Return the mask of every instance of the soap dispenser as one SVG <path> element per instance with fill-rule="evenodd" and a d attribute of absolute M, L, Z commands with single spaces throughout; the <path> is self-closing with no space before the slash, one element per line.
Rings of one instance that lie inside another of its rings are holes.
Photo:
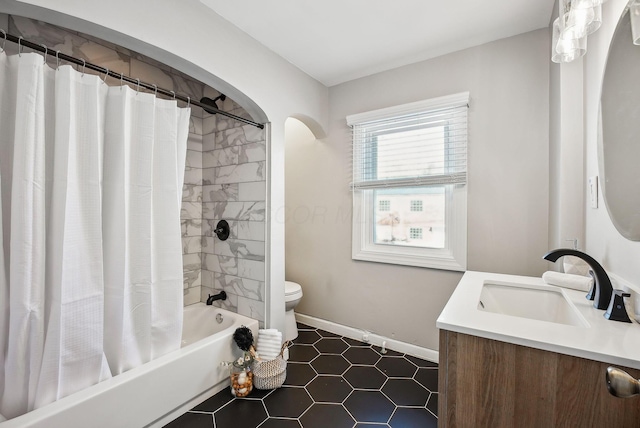
<path fill-rule="evenodd" d="M 605 318 L 609 320 L 630 323 L 632 322 L 629 317 L 626 310 L 624 302 L 624 297 L 630 297 L 630 293 L 625 292 L 619 289 L 612 290 L 613 291 L 610 303 L 604 315 Z"/>

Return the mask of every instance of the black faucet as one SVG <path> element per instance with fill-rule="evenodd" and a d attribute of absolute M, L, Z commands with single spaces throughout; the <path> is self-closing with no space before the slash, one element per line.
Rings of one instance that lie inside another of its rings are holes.
<path fill-rule="evenodd" d="M 555 262 L 562 256 L 575 256 L 585 261 L 592 270 L 594 278 L 594 285 L 592 289 L 586 297 L 591 300 L 594 300 L 594 307 L 598 309 L 607 309 L 611 300 L 613 289 L 610 279 L 602 266 L 594 259 L 590 256 L 580 251 L 571 249 L 556 249 L 546 254 L 543 258 L 548 261 Z"/>
<path fill-rule="evenodd" d="M 209 296 L 206 302 L 206 305 L 212 305 L 213 302 L 217 300 L 225 300 L 227 299 L 227 295 L 225 291 L 224 290 L 219 293 L 214 295 L 209 295 Z"/>

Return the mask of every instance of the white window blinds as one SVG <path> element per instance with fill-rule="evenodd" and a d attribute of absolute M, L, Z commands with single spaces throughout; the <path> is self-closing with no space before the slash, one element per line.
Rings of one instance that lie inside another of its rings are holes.
<path fill-rule="evenodd" d="M 353 190 L 359 190 L 392 187 L 412 187 L 445 184 L 466 184 L 467 158 L 467 116 L 469 92 L 457 94 L 380 110 L 348 116 L 347 122 L 352 128 L 353 145 L 352 149 L 353 177 L 351 185 Z"/>

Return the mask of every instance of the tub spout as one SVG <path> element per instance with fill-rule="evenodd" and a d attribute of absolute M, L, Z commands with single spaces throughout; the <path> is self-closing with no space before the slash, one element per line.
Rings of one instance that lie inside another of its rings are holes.
<path fill-rule="evenodd" d="M 224 290 L 219 293 L 214 295 L 209 295 L 209 296 L 206 302 L 206 305 L 212 305 L 213 302 L 217 300 L 225 300 L 227 299 L 227 295 L 225 291 Z"/>
<path fill-rule="evenodd" d="M 592 290 L 587 296 L 590 300 L 594 300 L 594 307 L 598 309 L 607 309 L 611 300 L 613 289 L 610 279 L 602 266 L 594 259 L 590 256 L 578 250 L 566 249 L 557 249 L 546 254 L 543 258 L 549 261 L 556 262 L 561 256 L 575 256 L 585 261 L 589 266 L 593 272 L 594 280 L 594 285 Z"/>

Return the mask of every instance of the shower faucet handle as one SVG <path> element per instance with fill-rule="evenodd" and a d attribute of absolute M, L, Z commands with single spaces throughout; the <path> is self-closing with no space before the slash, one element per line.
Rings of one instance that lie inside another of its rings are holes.
<path fill-rule="evenodd" d="M 225 241 L 229 237 L 230 233 L 230 227 L 227 221 L 225 220 L 220 220 L 217 224 L 215 229 L 213 231 L 221 241 Z"/>

